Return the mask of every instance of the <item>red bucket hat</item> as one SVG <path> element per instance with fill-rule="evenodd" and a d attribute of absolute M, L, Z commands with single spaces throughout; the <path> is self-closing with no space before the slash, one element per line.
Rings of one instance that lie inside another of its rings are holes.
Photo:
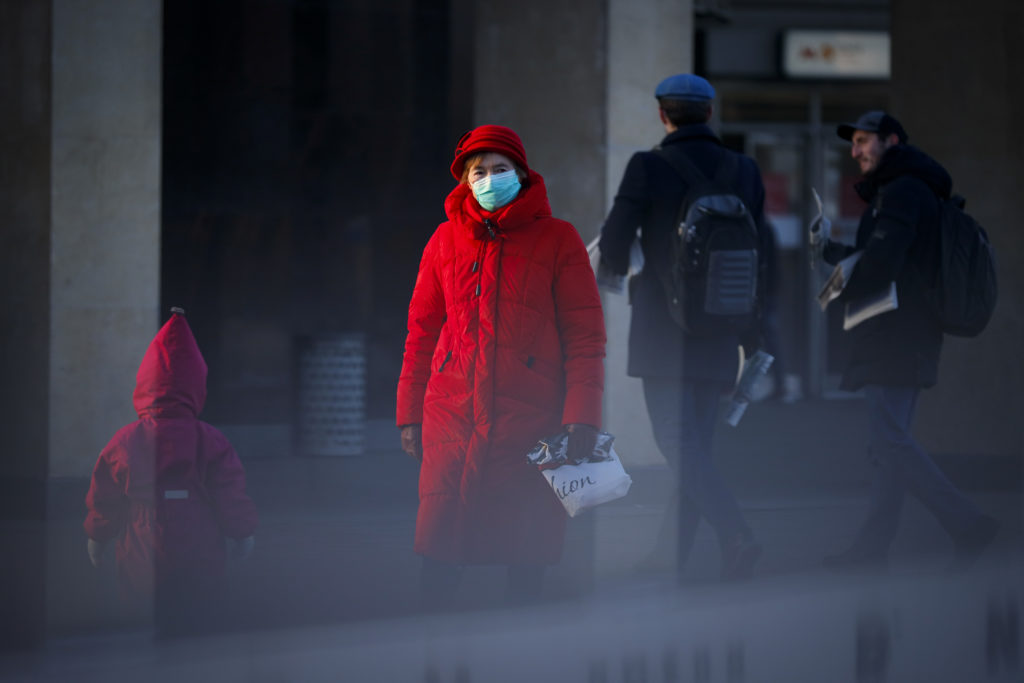
<path fill-rule="evenodd" d="M 474 129 L 463 135 L 456 146 L 454 160 L 451 165 L 451 171 L 456 180 L 461 180 L 465 162 L 468 157 L 474 154 L 482 152 L 497 152 L 508 157 L 525 171 L 529 172 L 525 150 L 521 140 L 517 134 L 509 128 L 497 125 L 484 125 Z"/>

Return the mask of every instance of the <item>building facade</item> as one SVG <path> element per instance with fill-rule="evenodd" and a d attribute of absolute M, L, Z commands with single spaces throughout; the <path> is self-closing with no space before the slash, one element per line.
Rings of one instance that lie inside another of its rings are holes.
<path fill-rule="evenodd" d="M 82 481 L 112 431 L 133 418 L 129 396 L 140 356 L 172 304 L 186 308 L 211 370 L 207 417 L 255 458 L 347 453 L 334 440 L 317 453 L 317 436 L 338 426 L 303 422 L 303 406 L 344 411 L 356 423 L 354 452 L 371 451 L 393 435 L 390 423 L 408 303 L 420 251 L 442 215 L 451 149 L 462 132 L 484 122 L 501 122 L 521 132 L 532 164 L 546 177 L 555 214 L 576 224 L 586 242 L 596 236 L 629 155 L 661 139 L 652 89 L 667 74 L 694 69 L 718 88 L 715 124 L 728 144 L 755 156 L 765 174 L 769 212 L 780 246 L 779 310 L 787 365 L 807 396 L 828 395 L 836 369 L 835 325 L 810 303 L 823 274 L 808 267 L 802 234 L 814 206 L 810 188 L 819 190 L 841 236 L 849 235 L 860 209 L 848 191 L 855 172 L 833 126 L 869 108 L 887 107 L 903 121 L 914 142 L 943 162 L 992 238 L 999 257 L 1002 301 L 989 329 L 977 340 L 948 339 L 938 387 L 922 398 L 919 437 L 933 451 L 1021 459 L 1021 426 L 1000 416 L 1019 412 L 1022 233 L 1014 228 L 1014 192 L 1024 173 L 1024 142 L 1020 128 L 1024 12 L 1014 0 L 945 1 L 901 0 L 775 2 L 771 0 L 613 0 L 477 4 L 466 0 L 161 2 L 157 0 L 16 0 L 0 5 L 3 166 L 0 187 L 5 315 L 3 520 L 27 550 L 11 581 L 24 586 L 11 613 L 24 615 L 29 641 L 45 630 L 45 543 L 30 525 L 44 520 L 62 481 Z M 657 464 L 638 383 L 624 376 L 628 306 L 610 295 L 605 300 L 609 332 L 607 428 L 632 445 L 633 464 Z M 815 46 L 830 45 L 870 61 L 852 75 L 813 64 Z M 320 395 L 313 386 L 341 355 L 351 361 Z M 804 48 L 805 64 L 785 62 L 787 40 Z M 888 39 L 888 75 L 874 59 Z"/>

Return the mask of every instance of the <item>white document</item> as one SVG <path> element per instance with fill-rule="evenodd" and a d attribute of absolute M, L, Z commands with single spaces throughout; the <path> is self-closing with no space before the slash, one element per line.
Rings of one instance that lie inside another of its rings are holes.
<path fill-rule="evenodd" d="M 843 327 L 844 331 L 848 331 L 865 320 L 886 312 L 897 309 L 898 305 L 896 282 L 891 282 L 890 286 L 876 296 L 853 302 L 849 302 L 845 305 Z"/>
<path fill-rule="evenodd" d="M 836 265 L 817 296 L 820 307 L 823 312 L 829 303 L 839 296 L 849 281 L 854 268 L 862 253 L 861 251 L 856 251 L 842 260 Z"/>

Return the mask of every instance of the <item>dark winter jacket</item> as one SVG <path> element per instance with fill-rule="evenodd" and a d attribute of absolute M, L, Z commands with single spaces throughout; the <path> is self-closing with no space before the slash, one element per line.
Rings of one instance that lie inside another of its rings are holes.
<path fill-rule="evenodd" d="M 596 281 L 583 243 L 573 225 L 552 217 L 543 180 L 532 170 L 516 200 L 494 212 L 483 211 L 464 182 L 452 191 L 444 204 L 449 220 L 438 227 L 425 248 L 409 309 L 407 340 L 397 399 L 397 424 L 422 423 L 422 456 L 415 552 L 434 559 L 459 564 L 551 564 L 560 559 L 566 519 L 565 511 L 537 468 L 526 462 L 526 454 L 539 439 L 556 434 L 567 424 L 578 422 L 600 427 L 605 343 L 604 321 Z"/>
<path fill-rule="evenodd" d="M 639 239 L 644 258 L 644 268 L 630 282 L 631 323 L 629 336 L 628 375 L 638 377 L 708 379 L 733 382 L 737 372 L 739 339 L 734 335 L 699 337 L 686 335 L 670 316 L 663 286 L 657 274 L 669 268 L 670 241 L 681 202 L 689 189 L 669 163 L 652 150 L 634 154 L 627 166 L 612 208 L 602 229 L 600 241 L 601 259 L 615 273 L 624 274 L 628 271 L 630 247 L 640 227 Z M 685 154 L 705 175 L 712 177 L 724 155 L 738 156 L 737 193 L 747 204 L 763 237 L 767 230 L 763 215 L 764 189 L 759 170 L 753 159 L 726 149 L 707 125 L 687 125 L 666 136 L 659 145 L 667 154 Z"/>
<path fill-rule="evenodd" d="M 231 444 L 217 429 L 197 419 L 206 398 L 206 365 L 184 316 L 176 313 L 160 330 L 148 348 L 137 374 L 134 403 L 139 419 L 119 430 L 105 447 L 96 462 L 86 500 L 88 514 L 83 527 L 90 538 L 103 543 L 117 538 L 117 564 L 120 583 L 131 594 L 143 596 L 168 583 L 202 586 L 215 582 L 225 573 L 225 538 L 241 539 L 253 534 L 257 523 L 256 507 L 246 493 L 245 472 Z"/>
<path fill-rule="evenodd" d="M 854 269 L 848 285 L 836 302 L 843 304 L 869 296 L 896 282 L 898 308 L 866 320 L 846 333 L 847 360 L 841 383 L 843 389 L 856 390 L 867 384 L 926 388 L 936 384 L 943 334 L 935 322 L 924 297 L 921 275 L 932 271 L 926 257 L 934 252 L 938 221 L 938 198 L 950 196 L 952 180 L 944 168 L 917 148 L 906 145 L 898 145 L 886 150 L 877 168 L 855 187 L 868 206 L 862 214 L 854 247 L 830 242 L 826 247 L 824 259 L 832 264 L 855 250 L 864 250 Z"/>

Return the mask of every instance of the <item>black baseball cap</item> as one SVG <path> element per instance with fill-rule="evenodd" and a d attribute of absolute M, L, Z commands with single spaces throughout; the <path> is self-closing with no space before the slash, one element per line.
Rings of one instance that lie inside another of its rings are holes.
<path fill-rule="evenodd" d="M 876 133 L 883 138 L 894 133 L 898 136 L 899 142 L 904 145 L 907 141 L 908 137 L 899 121 L 882 110 L 872 110 L 861 115 L 856 122 L 840 124 L 837 128 L 837 135 L 844 140 L 851 140 L 854 132 L 858 130 Z"/>

